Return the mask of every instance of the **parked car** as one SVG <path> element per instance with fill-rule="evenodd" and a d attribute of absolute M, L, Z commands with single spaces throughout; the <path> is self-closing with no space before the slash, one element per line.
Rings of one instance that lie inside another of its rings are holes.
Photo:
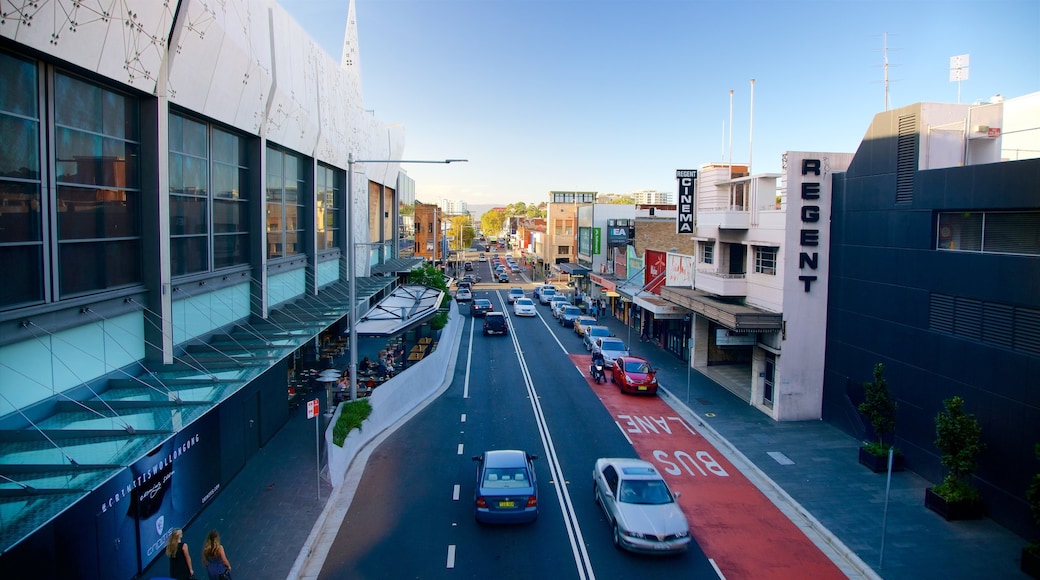
<path fill-rule="evenodd" d="M 586 328 L 592 325 L 596 325 L 597 321 L 595 317 L 588 315 L 580 315 L 574 322 L 573 327 L 576 334 L 583 337 Z"/>
<path fill-rule="evenodd" d="M 471 315 L 475 317 L 484 317 L 489 312 L 494 311 L 493 306 L 489 299 L 476 299 L 471 302 Z"/>
<path fill-rule="evenodd" d="M 596 460 L 593 473 L 595 502 L 600 506 L 613 530 L 613 542 L 617 548 L 637 552 L 656 554 L 684 552 L 688 549 L 691 539 L 688 522 L 677 501 L 678 493 L 673 494 L 653 463 L 636 459 L 614 458 L 601 458 Z"/>
<path fill-rule="evenodd" d="M 503 271 L 498 274 L 498 282 L 501 283 L 509 283 L 510 279 L 509 274 Z"/>
<path fill-rule="evenodd" d="M 514 314 L 518 316 L 536 316 L 536 309 L 533 300 L 525 297 L 517 299 L 514 303 Z"/>
<path fill-rule="evenodd" d="M 511 264 L 509 267 L 511 272 L 514 273 L 519 273 L 522 271 L 519 266 L 515 264 Z"/>
<path fill-rule="evenodd" d="M 484 318 L 483 327 L 483 334 L 486 336 L 494 334 L 500 334 L 504 335 L 508 334 L 508 324 L 504 313 L 496 312 L 487 312 Z"/>
<path fill-rule="evenodd" d="M 554 318 L 558 318 L 559 314 L 558 310 L 564 306 L 571 305 L 567 298 L 564 296 L 557 294 L 550 298 L 549 304 L 551 313 L 553 314 Z"/>
<path fill-rule="evenodd" d="M 620 392 L 638 394 L 656 394 L 658 387 L 656 372 L 652 367 L 649 362 L 642 358 L 631 356 L 622 356 L 615 359 L 612 368 L 611 381 L 619 386 Z"/>
<path fill-rule="evenodd" d="M 507 295 L 507 303 L 513 303 L 520 298 L 524 297 L 524 292 L 522 288 L 518 287 L 511 287 Z"/>
<path fill-rule="evenodd" d="M 602 337 L 608 337 L 613 336 L 609 328 L 605 326 L 590 326 L 585 329 L 583 340 L 586 350 L 591 352 L 595 344 L 595 340 Z"/>
<path fill-rule="evenodd" d="M 611 337 L 597 338 L 594 343 L 593 352 L 602 352 L 605 362 L 611 366 L 616 358 L 629 355 L 627 348 L 623 341 L 619 339 Z"/>
<path fill-rule="evenodd" d="M 538 458 L 521 450 L 490 450 L 472 458 L 477 463 L 474 499 L 475 519 L 481 523 L 525 523 L 534 521 L 538 516 L 538 496 L 536 476 L 532 461 Z"/>
<path fill-rule="evenodd" d="M 539 286 L 534 289 L 533 296 L 534 300 L 540 300 L 540 296 L 542 291 L 547 289 L 552 290 L 554 293 L 556 290 L 555 286 L 548 284 L 544 284 Z"/>
<path fill-rule="evenodd" d="M 581 316 L 581 310 L 579 307 L 571 305 L 566 305 L 558 308 L 558 319 L 561 326 L 573 328 L 574 322 L 577 318 Z"/>
<path fill-rule="evenodd" d="M 472 300 L 472 293 L 469 287 L 460 287 L 456 292 L 455 298 L 457 302 L 462 302 Z"/>

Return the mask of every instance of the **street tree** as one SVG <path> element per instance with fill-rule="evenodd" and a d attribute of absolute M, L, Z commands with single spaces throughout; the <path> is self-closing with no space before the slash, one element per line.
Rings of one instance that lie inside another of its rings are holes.
<path fill-rule="evenodd" d="M 493 236 L 497 235 L 502 229 L 505 222 L 505 215 L 500 210 L 490 210 L 481 215 L 481 229 L 485 234 Z"/>

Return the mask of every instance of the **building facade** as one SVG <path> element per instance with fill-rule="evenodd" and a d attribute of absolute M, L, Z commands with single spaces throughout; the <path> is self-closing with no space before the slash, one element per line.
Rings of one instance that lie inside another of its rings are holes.
<path fill-rule="evenodd" d="M 639 205 L 668 205 L 674 203 L 672 192 L 664 192 L 653 190 L 640 190 L 628 194 L 632 199 L 634 204 Z"/>
<path fill-rule="evenodd" d="M 551 274 L 554 265 L 565 263 L 577 263 L 577 210 L 579 206 L 595 202 L 596 192 L 575 192 L 551 191 L 549 195 L 549 202 L 547 206 L 546 231 L 548 238 L 544 258 L 545 266 Z"/>
<path fill-rule="evenodd" d="M 447 255 L 449 248 L 448 240 L 446 235 L 446 228 L 450 223 L 437 205 L 415 202 L 414 207 L 414 237 L 415 243 L 413 256 L 422 258 L 431 263 L 438 263 L 443 261 Z"/>
<path fill-rule="evenodd" d="M 888 387 L 897 402 L 895 445 L 905 454 L 907 467 L 937 483 L 944 475 L 935 444 L 935 419 L 945 399 L 958 395 L 980 424 L 984 445 L 973 483 L 982 493 L 988 516 L 1027 537 L 1036 532 L 1023 494 L 1038 466 L 1032 450 L 1040 438 L 1040 397 L 1035 378 L 1040 374 L 1040 170 L 1040 92 L 1022 97 L 978 105 L 922 103 L 877 114 L 835 192 L 832 226 L 830 303 L 827 321 L 826 368 L 823 385 L 824 418 L 856 436 L 866 436 L 866 427 L 855 410 L 875 364 L 883 363 Z"/>
<path fill-rule="evenodd" d="M 305 357 L 317 361 L 321 344 L 339 337 L 350 304 L 371 304 L 389 290 L 395 278 L 370 277 L 370 264 L 393 255 L 403 129 L 380 121 L 362 108 L 354 9 L 351 2 L 341 62 L 329 57 L 275 2 L 234 0 L 217 3 L 187 1 L 115 3 L 106 18 L 86 18 L 89 7 L 72 2 L 31 13 L 6 11 L 0 26 L 0 125 L 5 133 L 0 158 L 0 264 L 14 264 L 0 292 L 0 466 L 6 496 L 0 533 L 0 568 L 7 574 L 91 579 L 132 578 L 158 557 L 172 528 L 191 520 L 287 420 L 287 380 Z M 385 161 L 352 164 L 350 157 Z M 351 277 L 358 293 L 347 294 Z"/>

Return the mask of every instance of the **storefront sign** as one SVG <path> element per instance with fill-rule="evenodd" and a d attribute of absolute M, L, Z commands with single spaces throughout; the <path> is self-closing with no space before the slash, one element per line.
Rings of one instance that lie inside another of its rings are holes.
<path fill-rule="evenodd" d="M 644 289 L 649 292 L 660 295 L 660 287 L 664 284 L 665 280 L 667 262 L 665 252 L 653 250 L 645 250 L 645 258 L 646 268 L 644 272 Z"/>
<path fill-rule="evenodd" d="M 685 255 L 674 253 L 667 253 L 667 263 L 666 286 L 693 287 L 694 283 L 693 277 L 694 267 L 694 261 L 692 256 Z"/>
<path fill-rule="evenodd" d="M 601 252 L 601 248 L 602 228 L 592 228 L 592 255 L 599 255 Z"/>
<path fill-rule="evenodd" d="M 678 183 L 678 201 L 677 206 L 676 229 L 676 234 L 692 234 L 694 230 L 694 205 L 695 187 L 697 176 L 697 170 L 676 170 L 676 176 Z"/>
<path fill-rule="evenodd" d="M 754 333 L 740 333 L 723 328 L 718 328 L 716 331 L 716 346 L 723 346 L 755 345 L 757 341 L 757 335 Z"/>

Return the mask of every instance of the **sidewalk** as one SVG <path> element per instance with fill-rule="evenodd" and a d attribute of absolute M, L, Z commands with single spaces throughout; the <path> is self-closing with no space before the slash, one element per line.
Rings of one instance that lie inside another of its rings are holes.
<path fill-rule="evenodd" d="M 634 332 L 630 352 L 646 359 L 658 370 L 658 380 L 674 405 L 686 406 L 690 412 L 728 443 L 730 451 L 747 459 L 759 473 L 747 474 L 759 487 L 781 507 L 808 514 L 823 538 L 835 538 L 884 579 L 953 578 L 1028 578 L 1019 569 L 1020 551 L 1028 542 L 990 520 L 948 522 L 924 506 L 924 489 L 932 484 L 911 471 L 893 473 L 884 535 L 883 566 L 881 562 L 887 474 L 876 474 L 857 463 L 860 441 L 822 421 L 776 422 L 700 372 L 688 372 L 685 362 L 653 343 L 641 343 Z M 629 332 L 621 322 L 608 316 L 599 320 L 625 341 Z"/>

